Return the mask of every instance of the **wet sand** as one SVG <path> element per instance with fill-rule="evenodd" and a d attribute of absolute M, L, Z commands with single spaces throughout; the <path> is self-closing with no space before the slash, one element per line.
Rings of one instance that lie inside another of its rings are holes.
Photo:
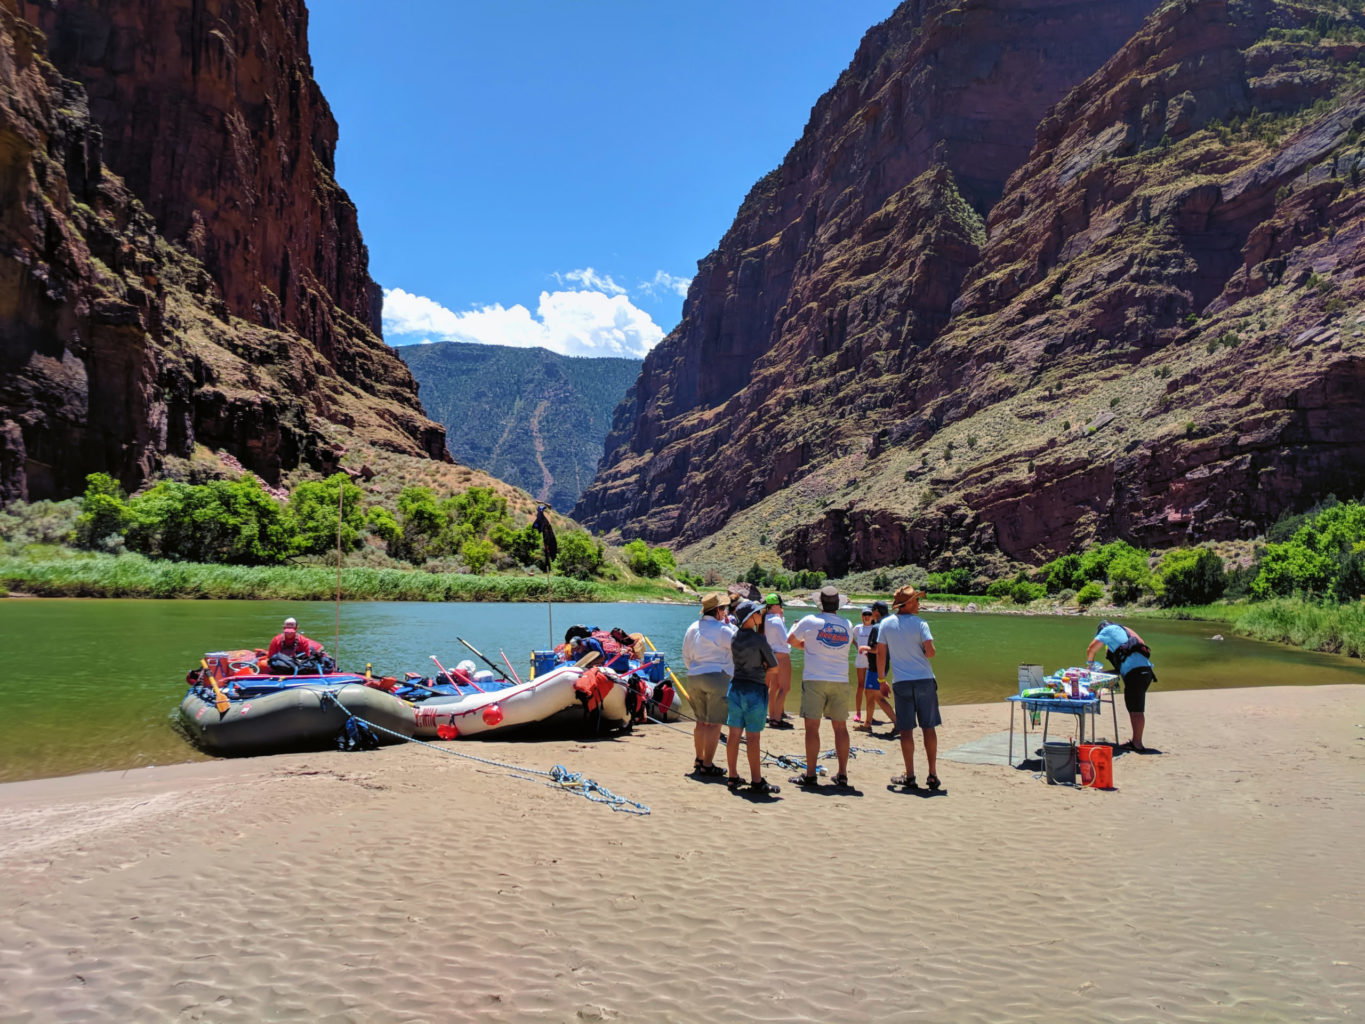
<path fill-rule="evenodd" d="M 758 803 L 689 777 L 691 737 L 656 725 L 612 741 L 449 744 L 458 751 L 544 770 L 560 763 L 652 808 L 649 817 L 627 816 L 501 769 L 411 746 L 363 754 L 328 753 L 188 764 L 0 785 L 0 1021 L 837 1021 L 1350 1020 L 1365 1014 L 1365 841 L 1365 686 L 1152 692 L 1147 740 L 1164 753 L 1118 757 L 1113 792 L 1050 787 L 1030 772 L 940 760 L 941 794 L 889 791 L 899 746 L 855 733 L 854 744 L 886 750 L 852 760 L 852 791 L 798 791 L 773 767 L 781 797 Z M 1004 703 L 946 707 L 941 751 L 1008 727 Z M 800 730 L 764 734 L 776 752 L 798 753 Z"/>

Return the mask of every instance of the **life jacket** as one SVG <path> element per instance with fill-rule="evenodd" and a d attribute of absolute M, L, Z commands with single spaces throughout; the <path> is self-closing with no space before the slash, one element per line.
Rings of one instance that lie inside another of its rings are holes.
<path fill-rule="evenodd" d="M 574 683 L 575 696 L 584 706 L 585 713 L 591 713 L 600 707 L 614 684 L 611 678 L 599 667 L 594 666 L 584 671 Z"/>
<path fill-rule="evenodd" d="M 1116 648 L 1108 652 L 1107 656 L 1116 673 L 1120 673 L 1123 661 L 1131 654 L 1136 653 L 1150 660 L 1151 652 L 1149 647 L 1135 631 L 1126 626 L 1121 626 L 1127 636 L 1127 640 Z"/>
<path fill-rule="evenodd" d="M 628 677 L 626 694 L 629 719 L 632 724 L 644 724 L 648 719 L 648 707 L 650 695 L 650 690 L 647 681 L 637 675 L 633 674 Z"/>
<path fill-rule="evenodd" d="M 665 720 L 668 712 L 676 699 L 675 689 L 669 681 L 665 680 L 656 684 L 653 690 L 652 700 L 656 710 L 656 716 L 661 720 Z"/>

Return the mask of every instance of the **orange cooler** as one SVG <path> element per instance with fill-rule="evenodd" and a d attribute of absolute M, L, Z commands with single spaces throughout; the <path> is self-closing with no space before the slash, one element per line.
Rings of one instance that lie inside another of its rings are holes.
<path fill-rule="evenodd" d="M 1078 767 L 1081 774 L 1081 786 L 1105 789 L 1113 788 L 1113 771 L 1112 750 L 1108 745 L 1082 744 L 1078 748 Z"/>

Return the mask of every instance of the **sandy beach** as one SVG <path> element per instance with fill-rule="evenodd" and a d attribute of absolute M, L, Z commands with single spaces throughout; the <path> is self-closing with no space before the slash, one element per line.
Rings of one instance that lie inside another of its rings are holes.
<path fill-rule="evenodd" d="M 855 735 L 855 745 L 886 749 L 851 762 L 852 792 L 802 792 L 785 783 L 780 799 L 758 803 L 688 777 L 691 737 L 656 726 L 610 742 L 466 743 L 454 749 L 536 768 L 562 764 L 652 808 L 649 817 L 628 816 L 497 768 L 409 746 L 362 754 L 327 753 L 181 765 L 0 785 L 0 1021 L 883 1021 L 1337 1021 L 1365 1017 L 1365 798 L 1365 687 L 1331 686 L 1152 693 L 1147 740 L 1163 754 L 1120 756 L 1112 792 L 1050 787 L 1030 771 L 940 760 L 945 792 L 931 797 L 888 790 L 898 762 L 892 742 Z M 1008 728 L 1004 703 L 946 707 L 941 750 Z M 800 731 L 765 734 L 776 752 L 797 753 Z"/>

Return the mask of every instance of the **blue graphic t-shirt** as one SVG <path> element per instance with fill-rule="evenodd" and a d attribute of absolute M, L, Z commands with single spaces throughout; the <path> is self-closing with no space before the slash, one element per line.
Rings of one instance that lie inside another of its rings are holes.
<path fill-rule="evenodd" d="M 789 636 L 804 643 L 804 666 L 802 675 L 804 680 L 845 682 L 849 681 L 849 654 L 852 642 L 852 631 L 848 622 L 836 613 L 824 612 L 805 616 L 792 629 Z"/>

